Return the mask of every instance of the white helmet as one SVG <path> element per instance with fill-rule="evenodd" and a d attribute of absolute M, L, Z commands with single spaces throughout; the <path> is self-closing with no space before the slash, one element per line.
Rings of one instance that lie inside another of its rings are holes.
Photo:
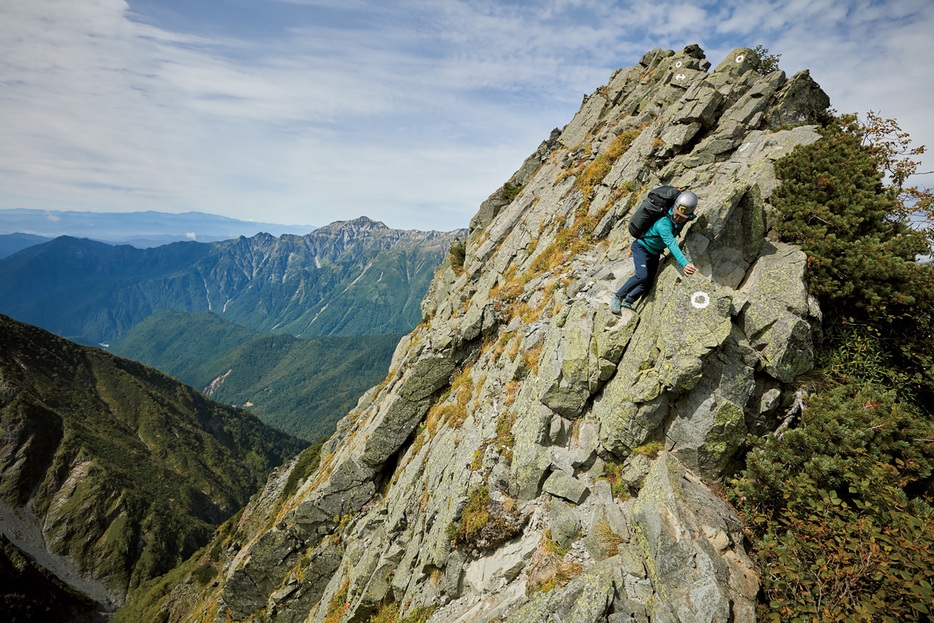
<path fill-rule="evenodd" d="M 698 197 L 693 191 L 682 191 L 675 200 L 674 209 L 675 211 L 684 216 L 689 216 L 693 214 L 698 202 Z"/>

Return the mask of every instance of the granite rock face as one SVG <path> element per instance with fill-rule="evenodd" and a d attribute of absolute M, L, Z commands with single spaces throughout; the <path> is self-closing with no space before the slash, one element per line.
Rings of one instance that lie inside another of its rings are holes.
<path fill-rule="evenodd" d="M 442 264 L 422 304 L 423 323 L 399 343 L 387 381 L 365 395 L 322 449 L 322 464 L 252 535 L 212 588 L 189 600 L 191 621 L 266 621 L 280 616 L 283 590 L 312 595 L 289 620 L 361 622 L 393 603 L 402 615 L 431 611 L 430 621 L 753 621 L 758 579 L 742 545 L 742 522 L 704 483 L 729 475 L 747 434 L 777 427 L 776 415 L 795 376 L 811 368 L 821 313 L 804 287 L 804 257 L 799 249 L 771 241 L 769 199 L 777 185 L 772 162 L 797 147 L 820 139 L 814 125 L 825 112 L 827 97 L 805 72 L 788 79 L 782 71 L 760 76 L 752 49 L 736 49 L 713 69 L 697 45 L 679 52 L 654 49 L 584 100 L 578 115 L 562 130 L 556 130 L 502 188 L 493 193 L 470 224 L 463 265 Z M 684 230 L 681 247 L 699 270 L 687 278 L 672 259 L 663 261 L 655 285 L 636 309 L 614 316 L 608 306 L 615 291 L 632 273 L 628 219 L 652 187 L 665 183 L 692 189 L 700 197 L 699 217 Z M 255 609 L 232 607 L 229 587 L 251 578 Z M 328 542 L 329 580 L 299 571 Z M 485 549 L 475 540 L 498 529 L 506 538 Z M 254 573 L 249 561 L 277 560 Z"/>
<path fill-rule="evenodd" d="M 634 505 L 632 514 L 636 539 L 642 549 L 654 590 L 653 617 L 659 620 L 686 621 L 751 621 L 755 619 L 755 601 L 759 586 L 752 562 L 743 549 L 743 526 L 727 504 L 714 496 L 700 480 L 669 454 L 663 453 L 654 464 Z"/>

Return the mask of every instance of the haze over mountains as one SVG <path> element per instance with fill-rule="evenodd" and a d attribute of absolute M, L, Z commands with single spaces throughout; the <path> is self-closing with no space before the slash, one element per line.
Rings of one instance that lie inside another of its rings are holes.
<path fill-rule="evenodd" d="M 309 225 L 288 225 L 240 220 L 201 212 L 169 213 L 151 211 L 139 212 L 113 213 L 19 209 L 0 209 L 0 258 L 4 257 L 2 241 L 7 234 L 28 234 L 48 240 L 63 235 L 91 239 L 116 244 L 128 244 L 142 249 L 185 240 L 203 242 L 224 240 L 263 233 L 274 235 L 293 234 L 303 235 L 316 228 Z"/>

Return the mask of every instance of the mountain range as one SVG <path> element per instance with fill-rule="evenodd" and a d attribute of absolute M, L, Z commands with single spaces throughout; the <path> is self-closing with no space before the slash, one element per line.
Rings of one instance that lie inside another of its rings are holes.
<path fill-rule="evenodd" d="M 26 248 L 49 241 L 50 238 L 30 234 L 14 233 L 9 234 L 0 234 L 0 259 L 4 258 Z"/>
<path fill-rule="evenodd" d="M 109 344 L 158 309 L 212 312 L 231 322 L 257 331 L 293 334 L 300 337 L 402 333 L 411 329 L 422 318 L 419 304 L 438 265 L 446 255 L 457 232 L 427 232 L 394 230 L 366 218 L 330 224 L 304 236 L 263 234 L 214 243 L 180 242 L 148 249 L 112 245 L 65 236 L 23 250 L 0 261 L 0 311 L 26 323 L 37 325 L 82 344 Z"/>
<path fill-rule="evenodd" d="M 816 127 L 830 101 L 807 74 L 762 73 L 755 50 L 735 49 L 713 70 L 697 45 L 679 52 L 654 50 L 589 95 L 568 125 L 552 134 L 478 210 L 461 252 L 441 265 L 422 303 L 424 320 L 398 343 L 386 380 L 365 394 L 321 448 L 318 469 L 297 471 L 295 489 L 272 479 L 233 531 L 216 537 L 210 550 L 245 544 L 235 555 L 216 560 L 201 552 L 135 596 L 114 621 L 274 621 L 278 623 L 491 622 L 755 621 L 760 578 L 736 511 L 716 494 L 716 483 L 731 473 L 748 437 L 771 433 L 794 396 L 794 379 L 813 368 L 820 310 L 806 290 L 804 252 L 777 239 L 768 216 L 769 199 L 778 186 L 773 161 L 821 138 Z M 702 209 L 683 234 L 682 247 L 699 269 L 691 278 L 667 260 L 639 309 L 613 314 L 609 305 L 616 289 L 632 275 L 630 216 L 652 188 L 665 183 L 696 189 Z M 194 570 L 210 563 L 217 572 L 195 582 Z"/>
<path fill-rule="evenodd" d="M 829 98 L 805 70 L 788 77 L 761 48 L 734 49 L 714 68 L 698 45 L 678 51 L 654 49 L 592 92 L 565 128 L 555 130 L 480 207 L 465 234 L 448 234 L 419 307 L 419 322 L 398 341 L 381 382 L 363 393 L 326 441 L 306 448 L 276 469 L 267 450 L 295 453 L 304 443 L 269 435 L 242 411 L 218 404 L 152 369 L 0 316 L 0 496 L 4 500 L 0 546 L 0 601 L 19 617 L 83 617 L 89 594 L 100 604 L 119 605 L 111 623 L 495 623 L 754 622 L 758 620 L 930 620 L 934 567 L 934 370 L 934 275 L 914 258 L 927 242 L 896 215 L 900 208 L 879 172 L 890 163 L 855 123 L 831 115 Z M 303 316 L 291 301 L 302 297 L 320 317 L 339 299 L 345 321 L 387 281 L 411 285 L 412 257 L 384 264 L 358 238 L 397 253 L 405 236 L 368 221 L 334 223 L 322 238 L 258 237 L 210 248 L 182 247 L 146 258 L 161 270 L 137 287 L 139 256 L 103 262 L 66 238 L 76 269 L 44 284 L 88 323 L 89 308 L 144 314 L 111 344 L 176 370 L 215 396 L 239 383 L 231 402 L 299 393 L 314 359 L 338 369 L 357 342 L 289 335 L 231 325 L 228 306 L 257 324 L 277 330 Z M 665 255 L 650 287 L 633 308 L 613 309 L 614 294 L 635 272 L 629 221 L 652 189 L 665 183 L 694 190 L 699 198 L 697 214 L 676 241 L 697 270 L 690 275 Z M 14 264 L 37 280 L 56 255 L 25 249 L 0 265 L 15 280 Z M 182 297 L 183 288 L 210 301 L 199 311 L 152 303 Z M 238 512 L 204 536 L 258 478 L 266 482 Z M 44 290 L 19 280 L 17 290 L 41 298 Z M 131 308 L 99 304 L 109 291 Z M 46 604 L 29 583 L 48 585 Z M 248 317 L 242 300 L 263 313 Z"/>

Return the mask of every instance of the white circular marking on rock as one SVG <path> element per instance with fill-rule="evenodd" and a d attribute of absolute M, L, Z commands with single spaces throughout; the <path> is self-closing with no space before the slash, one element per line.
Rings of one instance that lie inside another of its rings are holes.
<path fill-rule="evenodd" d="M 744 59 L 744 55 L 738 55 L 735 60 L 738 63 L 742 63 Z"/>
<path fill-rule="evenodd" d="M 675 68 L 680 68 L 682 66 L 682 62 L 681 61 L 677 61 L 675 64 Z"/>
<path fill-rule="evenodd" d="M 693 294 L 691 299 L 691 303 L 694 308 L 701 309 L 706 308 L 710 303 L 710 299 L 708 294 L 702 291 L 698 291 Z"/>

